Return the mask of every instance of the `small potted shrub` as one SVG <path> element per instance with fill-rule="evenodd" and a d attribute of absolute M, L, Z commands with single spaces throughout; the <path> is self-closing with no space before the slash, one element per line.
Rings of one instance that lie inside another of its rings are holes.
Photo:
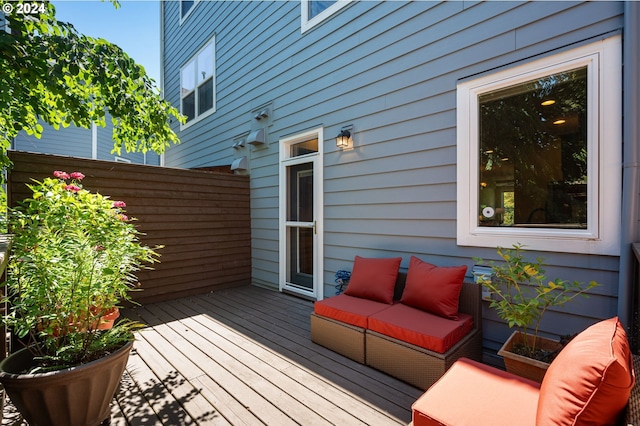
<path fill-rule="evenodd" d="M 561 306 L 599 285 L 594 280 L 585 285 L 577 281 L 569 281 L 560 279 L 548 280 L 543 269 L 543 258 L 538 258 L 534 261 L 527 261 L 524 257 L 522 245 L 516 244 L 510 250 L 498 247 L 497 253 L 504 263 L 489 262 L 493 273 L 489 276 L 478 276 L 478 283 L 487 289 L 491 296 L 490 307 L 496 309 L 498 316 L 506 322 L 509 327 L 516 329 L 498 353 L 503 356 L 507 370 L 525 377 L 541 382 L 549 364 L 561 349 L 565 342 L 549 339 L 539 336 L 539 326 L 545 312 L 552 307 Z M 483 264 L 482 259 L 475 259 L 478 263 Z"/>
<path fill-rule="evenodd" d="M 9 308 L 3 322 L 27 347 L 14 353 L 0 363 L 0 379 L 13 403 L 30 424 L 72 424 L 95 425 L 110 417 L 110 404 L 125 367 L 134 338 L 131 331 L 138 325 L 124 319 L 112 326 L 110 317 L 121 303 L 131 300 L 129 293 L 138 284 L 134 272 L 156 261 L 158 256 L 154 249 L 140 243 L 138 231 L 124 211 L 125 203 L 81 188 L 84 174 L 56 171 L 54 177 L 28 185 L 33 194 L 9 213 L 8 228 L 12 236 L 11 252 L 7 269 L 6 295 Z"/>

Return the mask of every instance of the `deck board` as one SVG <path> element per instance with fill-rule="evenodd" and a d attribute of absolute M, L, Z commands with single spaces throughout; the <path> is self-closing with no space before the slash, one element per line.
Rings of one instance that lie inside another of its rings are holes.
<path fill-rule="evenodd" d="M 149 326 L 137 333 L 136 340 L 120 389 L 112 405 L 112 426 L 141 425 L 353 425 L 407 425 L 411 420 L 410 407 L 422 391 L 366 366 L 357 363 L 311 342 L 309 316 L 313 308 L 313 302 L 254 286 L 248 286 L 137 307 L 125 311 L 126 316 L 143 322 Z M 7 408 L 2 425 L 21 425 L 15 414 L 7 419 Z"/>

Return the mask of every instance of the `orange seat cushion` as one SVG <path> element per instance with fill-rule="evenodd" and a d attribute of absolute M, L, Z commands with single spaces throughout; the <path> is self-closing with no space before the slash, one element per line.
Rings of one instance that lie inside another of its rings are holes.
<path fill-rule="evenodd" d="M 407 305 L 424 310 L 449 319 L 457 320 L 459 299 L 467 266 L 465 265 L 453 267 L 439 267 L 423 261 L 415 256 L 411 256 L 409 268 L 407 273 L 406 284 L 400 301 Z"/>
<path fill-rule="evenodd" d="M 473 319 L 471 315 L 460 313 L 458 320 L 452 320 L 399 303 L 370 316 L 368 320 L 368 329 L 438 353 L 444 353 L 464 337 L 473 327 Z"/>
<path fill-rule="evenodd" d="M 540 426 L 552 425 L 613 425 L 626 405 L 634 382 L 632 357 L 625 329 L 615 317 L 592 325 L 573 339 L 559 354 L 549 367 L 542 382 L 538 406 L 536 424 Z"/>
<path fill-rule="evenodd" d="M 352 325 L 363 328 L 367 328 L 367 320 L 369 316 L 385 309 L 389 308 L 390 305 L 383 303 L 344 294 L 314 302 L 314 312 L 318 315 L 326 317 Z"/>
<path fill-rule="evenodd" d="M 538 400 L 539 384 L 466 358 L 460 358 L 435 384 L 412 405 L 413 426 L 433 426 L 438 425 L 467 426 L 534 426 Z"/>
<path fill-rule="evenodd" d="M 356 255 L 350 280 L 344 294 L 348 295 L 372 300 L 388 304 L 393 302 L 394 291 L 402 257 L 392 258 L 364 258 Z"/>

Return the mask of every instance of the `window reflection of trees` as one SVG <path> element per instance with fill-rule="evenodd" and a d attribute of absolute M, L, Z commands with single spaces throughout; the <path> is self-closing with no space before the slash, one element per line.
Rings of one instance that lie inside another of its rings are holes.
<path fill-rule="evenodd" d="M 587 71 L 584 67 L 481 95 L 479 99 L 480 115 L 480 211 L 485 206 L 496 207 L 496 212 L 504 212 L 505 207 L 512 207 L 513 217 L 506 222 L 504 217 L 499 214 L 492 218 L 480 217 L 481 224 L 491 226 L 510 224 L 525 226 L 546 225 L 586 228 L 587 140 L 587 92 L 586 87 Z M 504 206 L 504 194 L 513 191 L 512 206 Z"/>

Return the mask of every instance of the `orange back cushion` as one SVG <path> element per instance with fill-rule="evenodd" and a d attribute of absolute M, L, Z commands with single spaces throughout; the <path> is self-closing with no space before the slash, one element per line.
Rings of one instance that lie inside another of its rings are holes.
<path fill-rule="evenodd" d="M 459 299 L 465 274 L 467 269 L 466 265 L 451 267 L 439 267 L 423 261 L 412 255 L 407 275 L 406 283 L 400 302 L 409 306 L 427 311 L 439 316 L 450 319 L 457 320 Z"/>
<path fill-rule="evenodd" d="M 538 426 L 555 425 L 613 425 L 627 403 L 634 380 L 631 352 L 624 328 L 616 317 L 592 325 L 573 339 L 559 354 L 549 367 L 541 385 L 536 421 Z"/>
<path fill-rule="evenodd" d="M 344 293 L 350 296 L 358 297 L 390 304 L 393 302 L 394 289 L 402 257 L 392 258 L 364 258 L 356 255 L 350 281 Z"/>

